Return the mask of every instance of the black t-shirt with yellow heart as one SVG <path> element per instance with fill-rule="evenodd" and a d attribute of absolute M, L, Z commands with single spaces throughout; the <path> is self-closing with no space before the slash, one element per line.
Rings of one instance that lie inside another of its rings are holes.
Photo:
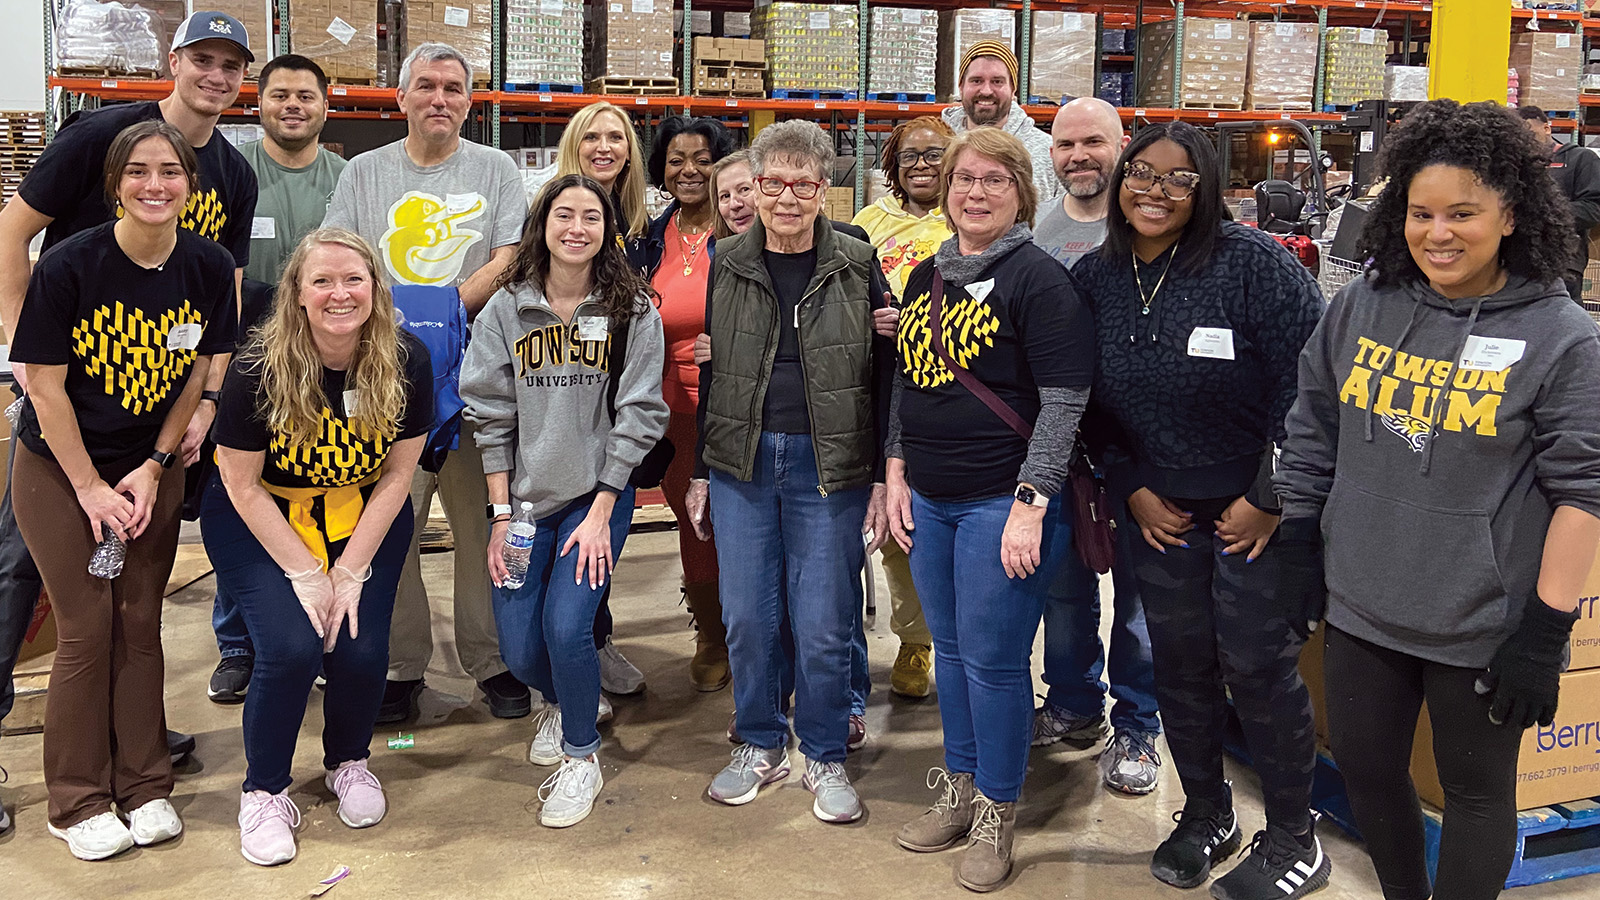
<path fill-rule="evenodd" d="M 85 450 L 97 467 L 116 480 L 144 461 L 153 450 L 165 417 L 186 385 L 198 357 L 232 352 L 235 335 L 233 257 L 221 245 L 181 228 L 173 251 L 161 268 L 147 269 L 133 262 L 118 245 L 110 222 L 77 233 L 46 251 L 33 270 L 10 352 L 11 359 L 24 364 L 67 367 L 66 393 L 74 409 Z M 24 408 L 19 437 L 30 450 L 54 459 L 30 401 Z"/>
<path fill-rule="evenodd" d="M 266 405 L 259 362 L 250 360 L 251 352 L 238 355 L 225 381 L 212 436 L 218 446 L 245 451 L 266 452 L 261 479 L 271 486 L 289 488 L 332 488 L 358 484 L 379 471 L 393 443 L 429 433 L 433 418 L 432 365 L 427 351 L 419 339 L 403 331 L 399 332 L 406 400 L 393 440 L 378 433 L 370 433 L 349 415 L 360 402 L 356 390 L 347 391 L 346 372 L 323 368 L 322 385 L 327 402 L 323 409 L 318 440 L 307 446 L 291 447 L 285 436 L 273 433 L 266 419 Z"/>

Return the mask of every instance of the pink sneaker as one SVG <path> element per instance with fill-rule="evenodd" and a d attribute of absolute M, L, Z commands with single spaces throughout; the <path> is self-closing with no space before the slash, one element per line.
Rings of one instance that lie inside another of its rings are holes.
<path fill-rule="evenodd" d="M 365 828 L 378 823 L 386 813 L 386 801 L 380 782 L 368 771 L 366 759 L 344 762 L 335 770 L 328 773 L 325 779 L 326 785 L 339 799 L 339 818 L 348 826 L 354 828 Z"/>
<path fill-rule="evenodd" d="M 239 819 L 241 834 L 241 853 L 248 860 L 258 865 L 275 866 L 292 860 L 296 854 L 294 830 L 302 821 L 299 811 L 286 792 L 273 794 L 262 791 L 242 792 Z"/>

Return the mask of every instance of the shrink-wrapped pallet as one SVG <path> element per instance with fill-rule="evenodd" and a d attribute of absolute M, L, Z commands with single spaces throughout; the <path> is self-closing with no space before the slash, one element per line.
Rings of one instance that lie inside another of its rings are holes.
<path fill-rule="evenodd" d="M 583 81 L 583 0 L 508 0 L 504 28 L 506 47 L 505 82 L 525 84 L 534 83 L 581 85 Z"/>
<path fill-rule="evenodd" d="M 1139 106 L 1170 106 L 1223 109 L 1241 109 L 1244 101 L 1249 49 L 1247 22 L 1186 17 L 1184 24 L 1182 83 L 1177 86 L 1176 23 L 1172 21 L 1145 24 L 1139 28 L 1139 49 L 1144 61 L 1137 90 Z"/>
<path fill-rule="evenodd" d="M 1096 15 L 1089 13 L 1038 11 L 1033 13 L 1032 46 L 1030 57 L 1029 93 L 1047 103 L 1060 103 L 1068 99 L 1095 95 Z"/>
<path fill-rule="evenodd" d="M 1387 37 L 1387 33 L 1377 29 L 1346 27 L 1335 27 L 1326 29 L 1326 70 L 1324 86 L 1324 105 L 1350 106 L 1367 99 L 1383 99 Z"/>
<path fill-rule="evenodd" d="M 751 37 L 766 42 L 768 62 L 768 88 L 773 91 L 786 90 L 830 92 L 854 92 L 859 88 L 859 10 L 853 6 L 781 2 L 756 7 L 752 15 Z"/>
<path fill-rule="evenodd" d="M 1536 105 L 1546 110 L 1574 111 L 1578 109 L 1579 80 L 1582 64 L 1581 36 L 1569 33 L 1527 32 L 1512 36 L 1510 64 L 1518 73 L 1519 86 L 1518 105 Z"/>
<path fill-rule="evenodd" d="M 1313 104 L 1319 45 L 1318 27 L 1315 23 L 1253 22 L 1250 27 L 1250 60 L 1247 87 L 1247 101 L 1251 109 L 1274 110 L 1311 110 Z"/>
<path fill-rule="evenodd" d="M 938 15 L 930 10 L 876 7 L 872 9 L 868 51 L 868 91 L 875 93 L 915 93 L 932 95 L 936 88 L 938 36 Z"/>
<path fill-rule="evenodd" d="M 996 40 L 1016 51 L 1017 14 L 1008 10 L 976 9 L 965 9 L 939 12 L 939 63 L 936 87 L 939 96 L 956 102 L 960 99 L 960 70 L 962 56 L 971 45 L 981 40 Z"/>

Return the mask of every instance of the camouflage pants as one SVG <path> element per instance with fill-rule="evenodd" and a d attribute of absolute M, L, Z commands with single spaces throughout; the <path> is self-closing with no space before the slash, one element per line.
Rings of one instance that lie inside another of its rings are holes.
<path fill-rule="evenodd" d="M 1298 834 L 1308 826 L 1315 743 L 1310 698 L 1296 666 L 1302 641 L 1293 633 L 1274 595 L 1277 571 L 1271 544 L 1250 564 L 1244 553 L 1222 556 L 1225 545 L 1214 536 L 1214 522 L 1231 500 L 1173 501 L 1193 515 L 1194 529 L 1184 536 L 1189 548 L 1169 547 L 1163 555 L 1139 538 L 1130 541 L 1151 641 L 1159 706 L 1173 762 L 1188 797 L 1220 802 L 1224 793 L 1223 742 L 1229 693 L 1237 709 L 1253 764 L 1261 779 L 1268 820 Z M 1138 535 L 1135 522 L 1120 523 Z"/>

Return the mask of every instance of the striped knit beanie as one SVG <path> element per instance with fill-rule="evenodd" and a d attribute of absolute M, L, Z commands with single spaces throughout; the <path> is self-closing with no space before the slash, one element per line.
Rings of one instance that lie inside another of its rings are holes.
<path fill-rule="evenodd" d="M 962 56 L 958 78 L 964 82 L 969 66 L 976 58 L 988 56 L 999 59 L 1006 67 L 1012 82 L 1012 89 L 1016 90 L 1019 84 L 1018 71 L 1018 62 L 1010 46 L 997 40 L 985 39 L 973 43 Z"/>

